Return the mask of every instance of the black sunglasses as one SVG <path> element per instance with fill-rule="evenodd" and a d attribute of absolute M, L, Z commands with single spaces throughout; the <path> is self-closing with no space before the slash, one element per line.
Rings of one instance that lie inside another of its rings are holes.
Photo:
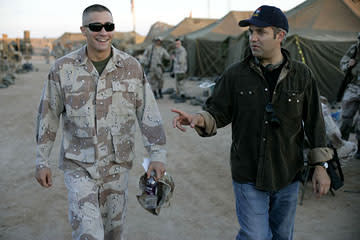
<path fill-rule="evenodd" d="M 105 31 L 109 32 L 113 31 L 115 27 L 114 23 L 113 23 L 108 22 L 104 24 L 98 23 L 91 23 L 87 25 L 84 25 L 84 27 L 87 27 L 91 30 L 89 31 L 96 32 L 100 32 L 104 26 Z"/>
<path fill-rule="evenodd" d="M 269 114 L 270 114 L 270 120 L 271 126 L 276 128 L 280 126 L 280 120 L 277 116 L 274 110 L 273 105 L 272 103 L 268 103 L 265 107 L 265 111 Z"/>

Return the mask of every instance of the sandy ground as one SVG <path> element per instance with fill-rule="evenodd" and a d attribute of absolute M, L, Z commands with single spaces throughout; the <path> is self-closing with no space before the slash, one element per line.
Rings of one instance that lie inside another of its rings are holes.
<path fill-rule="evenodd" d="M 137 134 L 137 158 L 129 180 L 128 231 L 130 240 L 194 240 L 201 239 L 213 240 L 234 239 L 239 227 L 237 221 L 234 208 L 234 198 L 229 166 L 230 127 L 222 128 L 214 138 L 200 138 L 194 131 L 190 130 L 184 133 L 172 128 L 171 121 L 174 115 L 169 110 L 174 107 L 191 112 L 200 111 L 200 106 L 192 106 L 188 103 L 174 104 L 167 96 L 158 102 L 164 121 L 168 143 L 168 157 L 167 172 L 173 176 L 176 186 L 175 193 L 170 207 L 162 210 L 160 216 L 153 216 L 141 208 L 136 199 L 138 179 L 143 172 L 141 163 L 145 153 L 141 140 Z M 0 89 L 0 157 L 0 239 L 19 240 L 71 239 L 71 229 L 67 219 L 67 195 L 63 180 L 63 173 L 57 167 L 59 134 L 51 158 L 51 165 L 53 172 L 53 188 L 45 189 L 39 186 L 34 177 L 35 155 L 35 145 L 34 138 L 35 118 L 43 83 L 46 78 L 49 67 L 42 59 L 32 59 L 33 64 L 40 71 L 17 75 L 15 84 L 6 89 Z M 337 191 L 335 197 L 329 194 L 318 200 L 313 194 L 310 182 L 307 186 L 303 205 L 297 208 L 294 240 L 306 240 L 310 239 L 323 240 L 360 240 L 360 174 L 360 160 L 351 159 L 343 168 L 346 180 L 345 186 Z M 174 79 L 166 78 L 166 87 L 174 87 Z M 202 92 L 195 87 L 192 91 Z M 188 86 L 195 84 L 189 81 Z"/>

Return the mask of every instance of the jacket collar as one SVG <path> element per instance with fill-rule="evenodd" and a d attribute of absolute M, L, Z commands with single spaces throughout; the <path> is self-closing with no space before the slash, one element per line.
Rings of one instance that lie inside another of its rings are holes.
<path fill-rule="evenodd" d="M 109 71 L 113 70 L 117 67 L 118 68 L 124 67 L 124 64 L 125 54 L 118 50 L 113 46 L 111 46 L 111 48 L 113 55 L 110 62 Z M 85 45 L 79 49 L 75 59 L 75 62 L 80 66 L 84 66 L 87 64 L 91 63 L 91 62 L 86 53 L 86 49 L 87 45 Z"/>
<path fill-rule="evenodd" d="M 288 72 L 290 72 L 292 64 L 292 60 L 290 54 L 286 49 L 282 48 L 281 47 L 281 51 L 286 61 L 284 65 L 280 75 L 279 78 L 281 81 L 286 76 Z M 250 67 L 260 74 L 262 75 L 262 72 L 259 64 L 260 64 L 252 54 L 250 50 L 248 50 L 245 58 L 244 61 L 248 63 Z"/>

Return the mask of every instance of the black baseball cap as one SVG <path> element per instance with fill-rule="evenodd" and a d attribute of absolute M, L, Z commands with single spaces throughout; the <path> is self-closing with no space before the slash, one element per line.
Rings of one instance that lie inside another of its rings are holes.
<path fill-rule="evenodd" d="M 242 20 L 239 22 L 239 26 L 244 27 L 251 25 L 257 26 L 258 27 L 265 27 L 272 26 L 284 29 L 287 33 L 289 29 L 288 21 L 284 13 L 278 8 L 273 6 L 264 5 L 255 10 L 255 11 L 252 16 L 248 19 Z"/>

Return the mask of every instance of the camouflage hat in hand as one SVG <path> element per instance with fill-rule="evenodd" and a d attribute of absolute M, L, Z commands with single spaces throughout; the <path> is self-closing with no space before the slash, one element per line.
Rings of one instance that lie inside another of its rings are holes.
<path fill-rule="evenodd" d="M 151 213 L 155 215 L 159 215 L 161 207 L 167 207 L 170 205 L 170 201 L 172 197 L 175 187 L 174 181 L 171 176 L 166 173 L 159 179 L 157 181 L 157 191 L 156 195 L 151 195 L 147 194 L 145 190 L 147 178 L 147 174 L 146 173 L 140 177 L 139 183 L 139 187 L 143 194 L 137 196 L 138 201 L 141 206 L 145 209 Z"/>

